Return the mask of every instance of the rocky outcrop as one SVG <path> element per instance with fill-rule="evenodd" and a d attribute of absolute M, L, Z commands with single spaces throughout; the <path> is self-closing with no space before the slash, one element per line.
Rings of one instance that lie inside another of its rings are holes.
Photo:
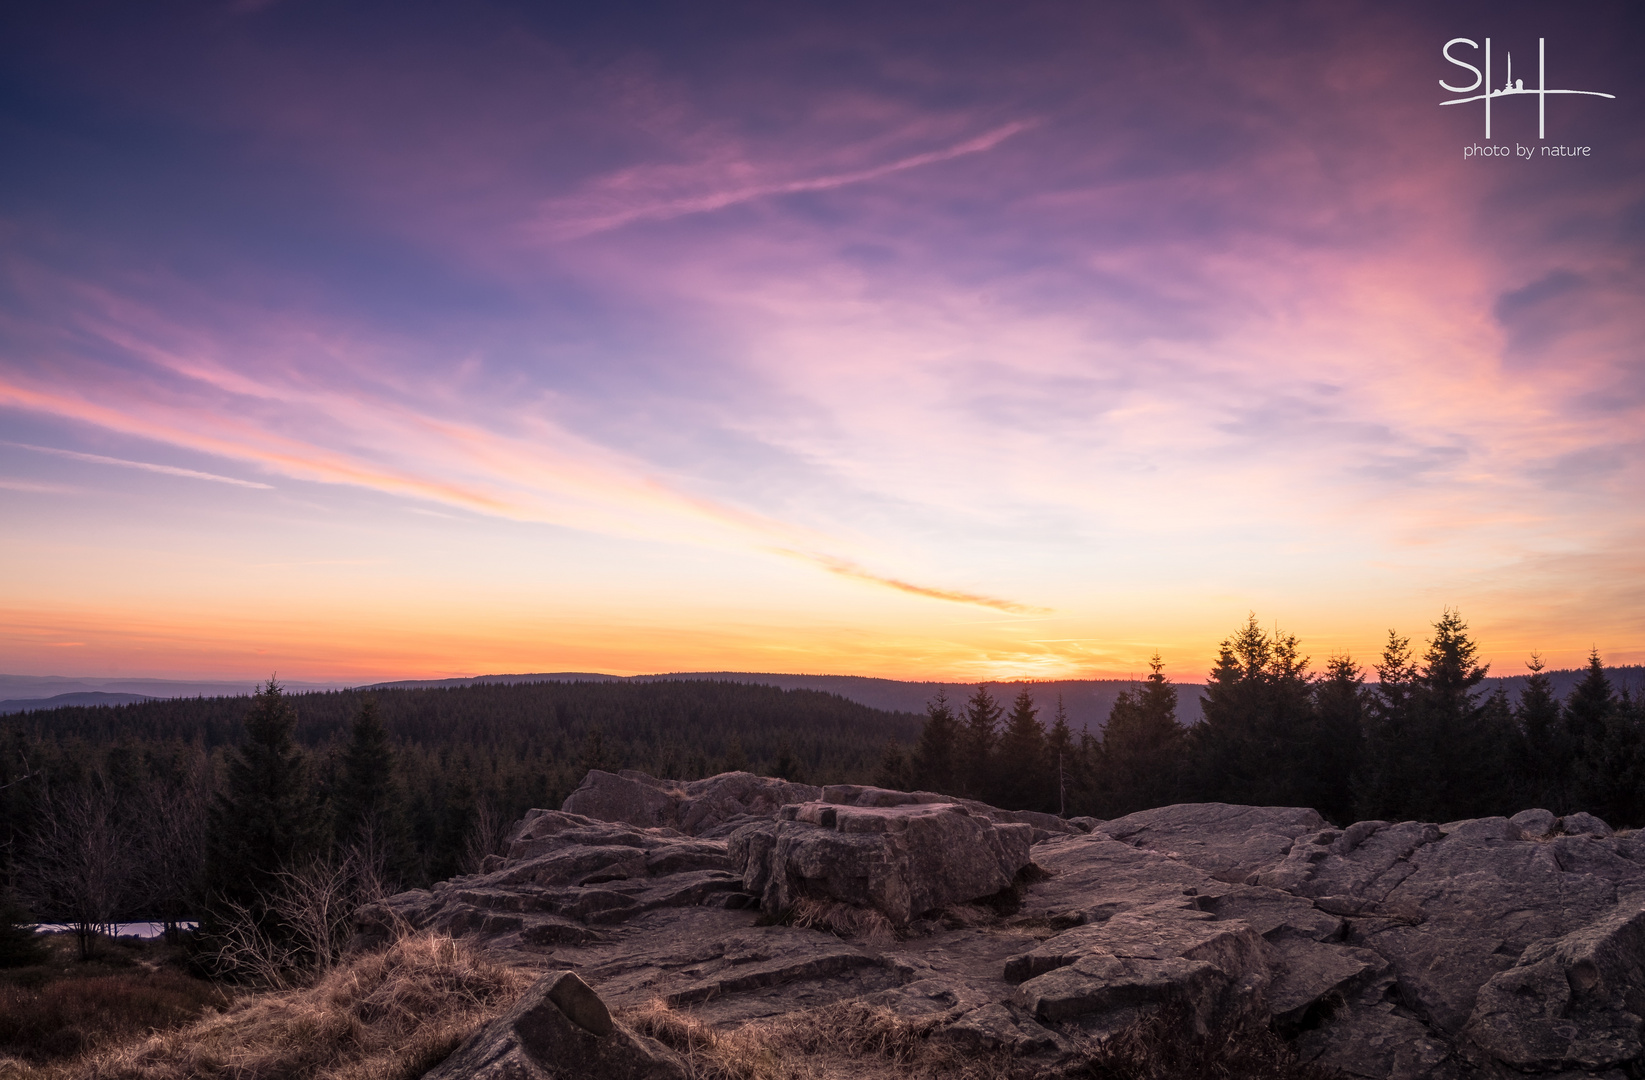
<path fill-rule="evenodd" d="M 684 1080 L 691 1074 L 683 1061 L 671 1051 L 615 1022 L 602 999 L 574 973 L 562 970 L 540 979 L 506 1014 L 471 1037 L 443 1063 L 425 1076 L 430 1080 Z"/>
<path fill-rule="evenodd" d="M 1492 977 L 1478 992 L 1466 1031 L 1468 1039 L 1495 1060 L 1519 1070 L 1600 1069 L 1641 1061 L 1641 1017 L 1645 1017 L 1645 892 L 1629 892 L 1610 914 L 1557 940 L 1541 940 L 1525 950 L 1510 968 Z"/>
<path fill-rule="evenodd" d="M 1645 840 L 1582 814 L 1558 818 L 1545 811 L 1446 823 L 1368 821 L 1336 829 L 1310 810 L 1197 804 L 1161 808 L 1107 822 L 1046 820 L 932 795 L 862 787 L 810 788 L 736 774 L 680 785 L 631 774 L 594 774 L 565 805 L 604 813 L 533 810 L 486 872 L 392 898 L 359 914 L 363 936 L 398 925 L 433 926 L 473 937 L 515 964 L 575 972 L 618 1010 L 660 1000 L 713 1025 L 730 1026 L 854 997 L 878 1005 L 963 1048 L 1009 1049 L 1053 1076 L 1081 1046 L 1165 1005 L 1203 1029 L 1244 1017 L 1272 1024 L 1306 1058 L 1356 1077 L 1430 1080 L 1537 1075 L 1618 1077 L 1645 1073 Z M 787 918 L 806 899 L 879 914 L 895 936 L 843 938 Z M 629 1075 L 588 1067 L 582 1076 Z"/>
<path fill-rule="evenodd" d="M 1089 832 L 1093 819 L 1064 820 L 1054 815 L 1027 811 L 1005 811 L 980 802 L 929 792 L 905 792 L 863 785 L 812 786 L 735 771 L 691 782 L 660 780 L 633 769 L 614 773 L 593 769 L 563 804 L 562 810 L 602 820 L 626 823 L 644 828 L 669 828 L 694 836 L 722 838 L 748 822 L 773 819 L 782 806 L 813 801 L 845 806 L 886 807 L 926 804 L 958 804 L 980 817 L 1003 824 L 1024 824 L 1033 829 L 1036 841 L 1052 835 Z"/>
<path fill-rule="evenodd" d="M 777 821 L 746 825 L 729 838 L 729 855 L 747 890 L 759 896 L 763 910 L 783 913 L 805 898 L 843 902 L 878 911 L 895 927 L 906 927 L 923 912 L 988 897 L 1007 889 L 1029 862 L 1033 828 L 1026 824 L 998 824 L 955 803 L 918 803 L 890 806 L 838 806 L 820 801 L 783 807 Z"/>
<path fill-rule="evenodd" d="M 751 820 L 773 817 L 782 805 L 822 798 L 818 787 L 740 772 L 725 773 L 702 780 L 687 782 L 661 780 L 631 769 L 613 773 L 593 769 L 563 804 L 562 810 L 596 819 L 625 823 L 643 828 L 669 828 L 694 836 L 723 836 L 738 825 Z"/>

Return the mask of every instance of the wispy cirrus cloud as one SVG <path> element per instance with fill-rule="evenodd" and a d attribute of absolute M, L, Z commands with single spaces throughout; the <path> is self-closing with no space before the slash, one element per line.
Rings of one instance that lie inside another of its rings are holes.
<path fill-rule="evenodd" d="M 0 489 L 35 494 L 84 494 L 84 489 L 74 486 L 42 481 L 17 478 L 0 477 Z"/>
<path fill-rule="evenodd" d="M 839 552 L 862 543 L 683 489 L 655 465 L 579 437 L 554 421 L 545 401 L 534 398 L 476 421 L 442 394 L 407 395 L 405 386 L 378 375 L 372 349 L 362 353 L 348 339 L 329 340 L 312 326 L 300 331 L 295 352 L 318 350 L 329 357 L 331 371 L 348 370 L 347 386 L 315 376 L 312 361 L 296 368 L 281 360 L 293 347 L 267 344 L 264 363 L 246 364 L 246 346 L 226 347 L 201 327 L 175 327 L 168 315 L 127 297 L 94 290 L 99 301 L 91 312 L 62 311 L 82 333 L 142 362 L 140 370 L 103 369 L 100 376 L 57 386 L 18 374 L 0 380 L 0 405 L 74 420 L 113 433 L 138 437 L 250 464 L 297 480 L 346 485 L 422 500 L 482 515 L 645 539 L 659 536 L 720 550 L 804 552 L 803 561 L 858 582 L 928 599 L 1019 612 L 1040 610 L 1011 601 L 868 572 Z M 7 443 L 27 450 L 70 459 L 263 489 L 272 485 L 202 471 L 30 444 Z M 232 352 L 243 359 L 233 366 L 218 357 Z M 159 384 L 146 373 L 169 376 Z"/>
<path fill-rule="evenodd" d="M 64 449 L 0 440 L 0 444 L 43 454 L 89 463 L 141 470 L 160 474 L 227 484 L 262 490 L 272 490 L 272 485 L 198 470 L 74 451 Z"/>
<path fill-rule="evenodd" d="M 670 197 L 656 197 L 643 190 L 649 186 L 644 170 L 632 170 L 602 179 L 589 191 L 552 200 L 541 207 L 527 233 L 551 240 L 577 239 L 643 221 L 662 221 L 684 216 L 712 212 L 757 199 L 785 195 L 829 191 L 992 150 L 1010 138 L 1039 125 L 1037 120 L 1020 120 L 1001 125 L 979 135 L 941 149 L 909 155 L 887 163 L 818 176 L 744 184 L 724 189 Z"/>
<path fill-rule="evenodd" d="M 912 595 L 955 603 L 973 605 L 1019 615 L 1050 615 L 1053 609 L 1023 604 L 1017 602 L 967 591 L 935 588 L 917 584 L 897 578 L 874 573 L 852 562 L 824 554 L 780 549 L 773 549 L 781 554 L 820 566 L 829 572 L 851 580 L 869 583 Z"/>

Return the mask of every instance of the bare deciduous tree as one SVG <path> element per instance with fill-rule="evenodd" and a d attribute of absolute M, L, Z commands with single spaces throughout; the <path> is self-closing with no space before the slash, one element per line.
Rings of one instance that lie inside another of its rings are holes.
<path fill-rule="evenodd" d="M 82 959 L 93 955 L 98 934 L 108 931 L 116 917 L 144 901 L 143 852 L 133 819 L 116 808 L 114 801 L 100 783 L 93 782 L 64 791 L 47 788 L 42 795 L 37 829 L 23 844 L 20 890 L 39 914 L 58 918 L 74 927 Z"/>
<path fill-rule="evenodd" d="M 168 936 L 174 938 L 179 921 L 195 914 L 199 905 L 206 849 L 206 828 L 211 795 L 210 764 L 202 752 L 177 782 L 151 784 L 142 797 L 139 813 L 142 824 L 144 903 L 165 923 Z"/>

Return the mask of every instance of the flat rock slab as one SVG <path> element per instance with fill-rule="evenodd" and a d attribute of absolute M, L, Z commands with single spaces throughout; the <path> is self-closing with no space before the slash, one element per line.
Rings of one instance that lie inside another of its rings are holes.
<path fill-rule="evenodd" d="M 1100 830 L 1116 840 L 1166 853 L 1221 880 L 1239 883 L 1278 864 L 1289 853 L 1297 837 L 1315 833 L 1326 824 L 1317 812 L 1310 809 L 1285 807 L 1249 807 L 1218 803 L 1177 804 L 1136 813 L 1104 823 Z"/>

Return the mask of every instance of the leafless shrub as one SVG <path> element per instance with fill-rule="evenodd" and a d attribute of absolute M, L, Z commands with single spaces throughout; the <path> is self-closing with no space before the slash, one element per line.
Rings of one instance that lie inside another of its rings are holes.
<path fill-rule="evenodd" d="M 509 830 L 512 823 L 497 810 L 485 796 L 481 795 L 477 800 L 473 822 L 464 837 L 463 850 L 459 860 L 459 868 L 462 873 L 469 874 L 480 872 L 486 857 L 495 854 L 503 854 L 506 850 Z"/>
<path fill-rule="evenodd" d="M 214 965 L 218 974 L 264 987 L 285 988 L 299 985 L 332 969 L 343 957 L 349 938 L 349 917 L 361 906 L 381 898 L 385 888 L 369 853 L 355 848 L 341 862 L 318 861 L 276 874 L 276 890 L 258 906 L 225 900 L 220 904 L 220 925 L 214 937 Z"/>

